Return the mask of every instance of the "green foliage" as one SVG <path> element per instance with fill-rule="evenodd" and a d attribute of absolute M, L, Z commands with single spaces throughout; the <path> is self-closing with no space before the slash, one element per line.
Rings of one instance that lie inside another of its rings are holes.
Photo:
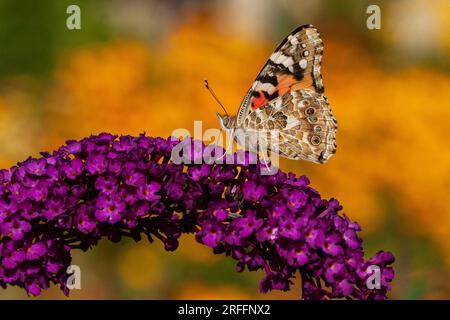
<path fill-rule="evenodd" d="M 0 57 L 0 77 L 18 74 L 48 74 L 60 51 L 88 42 L 105 40 L 108 36 L 107 29 L 104 22 L 104 11 L 102 7 L 103 2 L 97 2 L 85 0 L 70 1 L 66 0 L 47 0 L 43 1 L 27 0 L 16 1 L 6 0 L 0 0 Z M 66 26 L 66 20 L 68 16 L 66 9 L 71 3 L 79 6 L 81 10 L 81 30 L 69 30 Z"/>

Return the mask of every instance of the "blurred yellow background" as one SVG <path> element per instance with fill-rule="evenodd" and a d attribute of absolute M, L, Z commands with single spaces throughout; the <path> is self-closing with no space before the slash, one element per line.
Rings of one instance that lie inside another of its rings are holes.
<path fill-rule="evenodd" d="M 397 258 L 395 265 L 396 275 L 390 297 L 396 299 L 450 299 L 450 206 L 447 198 L 450 187 L 450 2 L 446 0 L 351 1 L 313 0 L 149 1 L 138 0 L 120 1 L 0 0 L 0 168 L 7 168 L 31 155 L 37 156 L 40 151 L 53 150 L 69 139 L 79 139 L 92 133 L 107 132 L 136 135 L 143 131 L 150 135 L 168 137 L 175 128 L 193 129 L 193 120 L 203 120 L 203 130 L 219 126 L 214 112 L 221 110 L 202 86 L 206 77 L 229 111 L 235 110 L 260 69 L 280 41 L 297 26 L 311 22 L 321 32 L 325 46 L 322 68 L 326 93 L 339 124 L 336 155 L 325 165 L 285 160 L 281 161 L 281 170 L 307 175 L 324 198 L 339 198 L 347 215 L 362 224 L 365 253 L 372 256 L 378 249 L 391 250 Z M 300 290 L 298 282 L 289 293 L 273 292 L 263 296 L 257 291 L 261 273 L 236 273 L 233 260 L 213 255 L 210 249 L 195 243 L 193 237 L 185 236 L 179 249 L 172 253 L 165 252 L 160 244 L 123 242 L 114 244 L 104 241 L 96 248 L 86 253 L 74 252 L 73 262 L 82 269 L 82 289 L 71 291 L 71 298 L 152 298 L 220 299 L 263 298 L 298 299 Z M 369 30 L 366 26 L 368 4 L 378 4 L 381 9 L 381 30 Z M 81 9 L 81 30 L 67 30 L 68 4 L 77 4 Z M 15 287 L 0 291 L 0 298 L 26 298 L 25 292 Z M 42 294 L 41 298 L 67 298 L 55 287 Z"/>

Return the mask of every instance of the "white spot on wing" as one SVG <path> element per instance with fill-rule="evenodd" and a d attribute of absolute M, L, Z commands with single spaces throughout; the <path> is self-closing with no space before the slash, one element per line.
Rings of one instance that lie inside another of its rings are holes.
<path fill-rule="evenodd" d="M 265 82 L 267 83 L 262 83 L 258 81 L 259 82 L 258 89 L 259 90 L 267 91 L 270 95 L 271 94 L 275 91 L 276 88 L 271 83 Z"/>
<path fill-rule="evenodd" d="M 294 46 L 298 44 L 299 42 L 297 37 L 292 35 L 290 35 L 288 36 L 288 40 L 293 46 L 294 44 Z"/>
<path fill-rule="evenodd" d="M 283 55 L 279 52 L 278 52 L 271 55 L 270 60 L 277 64 L 280 64 L 289 69 L 289 71 L 293 72 L 293 67 L 294 61 L 292 57 Z"/>
<path fill-rule="evenodd" d="M 282 99 L 276 99 L 274 102 L 274 109 L 276 110 L 280 110 L 282 107 L 283 106 Z"/>
<path fill-rule="evenodd" d="M 299 62 L 299 66 L 303 69 L 305 69 L 307 66 L 307 60 L 305 59 L 301 59 Z"/>
<path fill-rule="evenodd" d="M 287 125 L 286 125 L 285 129 L 290 129 L 302 123 L 297 119 L 294 117 L 288 117 L 287 121 Z"/>
<path fill-rule="evenodd" d="M 269 59 L 274 62 L 276 62 L 276 60 L 277 60 L 280 53 L 281 52 L 276 52 L 272 53 L 272 54 Z"/>

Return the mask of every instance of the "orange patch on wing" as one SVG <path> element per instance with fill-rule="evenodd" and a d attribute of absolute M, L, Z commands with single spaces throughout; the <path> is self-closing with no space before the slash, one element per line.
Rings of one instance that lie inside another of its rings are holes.
<path fill-rule="evenodd" d="M 284 75 L 277 76 L 277 79 L 278 83 L 277 88 L 279 92 L 279 95 L 282 95 L 290 90 L 291 86 L 295 84 L 297 82 L 292 75 L 282 74 Z"/>
<path fill-rule="evenodd" d="M 306 79 L 301 80 L 303 81 L 298 82 L 291 87 L 291 90 L 308 89 L 310 89 L 315 90 L 314 85 L 311 77 Z"/>
<path fill-rule="evenodd" d="M 257 97 L 253 97 L 252 100 L 251 105 L 253 109 L 257 109 L 267 103 L 268 101 L 265 97 L 262 91 L 259 91 L 259 96 Z"/>
<path fill-rule="evenodd" d="M 277 78 L 278 84 L 276 88 L 278 91 L 280 96 L 284 94 L 289 91 L 294 90 L 313 88 L 313 82 L 311 77 L 306 77 L 303 79 L 299 81 L 295 79 L 292 75 L 282 74 L 284 75 L 277 76 Z"/>

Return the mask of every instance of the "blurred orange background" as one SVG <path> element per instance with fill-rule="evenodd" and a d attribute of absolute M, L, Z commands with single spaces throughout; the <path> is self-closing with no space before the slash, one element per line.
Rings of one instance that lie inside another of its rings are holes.
<path fill-rule="evenodd" d="M 38 156 L 40 151 L 55 149 L 67 140 L 102 132 L 137 135 L 143 131 L 150 135 L 168 137 L 174 129 L 185 128 L 192 131 L 194 120 L 203 120 L 203 129 L 218 128 L 215 112 L 220 110 L 202 84 L 206 77 L 229 111 L 236 110 L 259 70 L 282 39 L 297 26 L 311 22 L 321 32 L 325 47 L 322 69 L 326 93 L 339 124 L 336 155 L 324 166 L 300 161 L 281 160 L 281 170 L 307 175 L 324 198 L 334 197 L 340 200 L 347 215 L 362 224 L 365 253 L 372 256 L 379 249 L 392 251 L 397 259 L 395 264 L 396 276 L 390 297 L 396 299 L 450 299 L 450 206 L 447 198 L 450 187 L 450 2 L 445 0 L 353 1 L 240 0 L 222 1 L 65 1 L 0 0 L 0 104 L 0 168 L 7 168 L 31 155 Z M 290 292 L 272 292 L 264 296 L 257 291 L 261 273 L 236 273 L 232 259 L 213 255 L 212 250 L 196 243 L 193 237 L 185 236 L 179 249 L 172 253 L 165 252 L 160 244 L 123 242 L 114 244 L 104 241 L 95 249 L 85 253 L 73 252 L 73 262 L 82 269 L 82 290 L 72 290 L 70 298 L 116 299 L 121 298 L 157 299 L 242 299 L 249 298 L 299 299 L 300 288 L 298 281 Z M 378 4 L 381 9 L 381 30 L 369 30 L 366 26 L 368 4 Z M 81 10 L 81 30 L 67 30 L 68 4 L 78 4 Z M 0 298 L 27 298 L 25 291 L 13 287 L 0 291 Z M 42 294 L 41 298 L 68 299 L 55 287 Z"/>

